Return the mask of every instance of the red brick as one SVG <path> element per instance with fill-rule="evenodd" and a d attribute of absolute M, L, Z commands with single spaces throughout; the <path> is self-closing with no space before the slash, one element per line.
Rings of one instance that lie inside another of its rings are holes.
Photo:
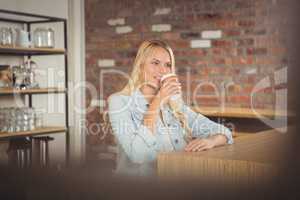
<path fill-rule="evenodd" d="M 176 40 L 180 39 L 180 34 L 175 32 L 176 33 L 170 32 L 166 32 L 168 33 L 162 33 L 162 38 L 169 40 Z"/>
<path fill-rule="evenodd" d="M 256 60 L 256 64 L 261 65 L 274 65 L 279 62 L 278 61 L 276 58 L 264 57 L 257 57 Z"/>
<path fill-rule="evenodd" d="M 227 99 L 228 102 L 233 103 L 239 104 L 243 103 L 250 104 L 250 95 L 235 95 L 233 96 L 228 96 Z"/>
<path fill-rule="evenodd" d="M 227 87 L 227 92 L 230 93 L 240 93 L 242 89 L 240 85 L 234 84 L 235 85 L 231 85 Z"/>
<path fill-rule="evenodd" d="M 182 39 L 197 38 L 198 38 L 202 35 L 198 32 L 183 32 L 185 33 L 181 33 L 180 35 Z"/>
<path fill-rule="evenodd" d="M 237 40 L 237 45 L 240 46 L 247 46 L 254 45 L 254 39 L 252 38 L 247 38 L 245 39 L 241 39 Z"/>
<path fill-rule="evenodd" d="M 212 51 L 214 55 L 222 55 L 223 52 L 221 48 L 213 48 Z"/>
<path fill-rule="evenodd" d="M 216 88 L 214 87 L 210 84 L 203 84 L 205 85 L 201 85 L 198 89 L 198 91 L 206 93 L 215 93 L 216 92 Z"/>
<path fill-rule="evenodd" d="M 282 84 L 275 85 L 274 88 L 276 90 L 287 89 L 288 87 L 287 83 L 280 83 Z"/>
<path fill-rule="evenodd" d="M 255 26 L 255 21 L 251 20 L 242 20 L 238 21 L 238 26 L 243 27 L 251 27 Z"/>
<path fill-rule="evenodd" d="M 233 65 L 250 65 L 254 63 L 254 61 L 253 57 L 234 57 L 232 61 L 233 61 Z"/>
<path fill-rule="evenodd" d="M 273 48 L 268 48 L 268 50 L 270 53 L 270 55 L 279 55 L 286 54 L 287 53 L 287 49 L 286 48 L 278 47 L 277 48 L 275 47 Z"/>
<path fill-rule="evenodd" d="M 267 48 L 247 48 L 247 54 L 250 55 L 266 55 L 267 53 Z"/>
<path fill-rule="evenodd" d="M 206 60 L 201 60 L 203 59 L 199 60 L 195 62 L 190 66 L 194 67 L 198 67 L 196 68 L 202 67 L 200 68 L 204 67 L 207 67 L 208 65 L 208 61 Z"/>
<path fill-rule="evenodd" d="M 219 20 L 215 20 L 215 24 L 217 28 L 235 28 L 237 27 L 237 23 L 236 20 L 230 19 L 221 19 Z"/>
<path fill-rule="evenodd" d="M 249 94 L 253 91 L 254 85 L 244 85 L 242 88 L 242 92 L 244 93 L 248 93 Z"/>
<path fill-rule="evenodd" d="M 176 48 L 174 47 L 179 48 L 189 48 L 189 42 L 184 40 L 176 40 L 175 41 L 171 41 L 167 42 L 169 43 L 171 47 Z"/>
<path fill-rule="evenodd" d="M 215 106 L 220 104 L 221 102 L 221 101 L 220 97 L 214 96 L 214 95 L 212 96 L 201 96 L 197 97 L 194 99 L 193 100 L 195 106 L 202 106 L 200 105 L 207 106 Z"/>
<path fill-rule="evenodd" d="M 186 56 L 206 56 L 207 55 L 207 51 L 202 49 L 194 49 L 190 51 L 187 51 L 188 55 Z"/>
<path fill-rule="evenodd" d="M 225 58 L 221 58 L 215 57 L 213 59 L 213 63 L 216 64 L 225 64 Z"/>
<path fill-rule="evenodd" d="M 228 37 L 233 37 L 240 36 L 241 32 L 240 30 L 226 30 L 225 32 L 224 30 L 224 35 Z"/>
<path fill-rule="evenodd" d="M 233 61 L 231 57 L 226 57 L 225 59 L 225 63 L 224 64 L 228 66 L 232 66 L 233 65 Z"/>
<path fill-rule="evenodd" d="M 217 47 L 229 47 L 233 45 L 232 42 L 233 41 L 225 40 L 213 40 L 212 42 L 212 46 Z"/>
<path fill-rule="evenodd" d="M 280 46 L 280 42 L 278 37 L 274 36 L 266 36 L 262 37 L 256 37 L 255 40 L 255 46 L 258 47 L 278 47 Z"/>

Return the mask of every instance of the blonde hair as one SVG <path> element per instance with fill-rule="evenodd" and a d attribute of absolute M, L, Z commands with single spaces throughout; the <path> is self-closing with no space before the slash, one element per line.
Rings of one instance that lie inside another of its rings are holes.
<path fill-rule="evenodd" d="M 154 49 L 159 47 L 165 49 L 168 53 L 170 57 L 171 63 L 171 70 L 175 75 L 175 61 L 173 52 L 171 48 L 168 44 L 163 41 L 159 40 L 145 40 L 140 46 L 134 61 L 132 73 L 131 73 L 129 81 L 121 91 L 117 92 L 119 94 L 127 95 L 131 95 L 133 91 L 134 91 L 144 84 L 145 80 L 144 79 L 144 65 L 147 57 L 152 53 Z M 185 114 L 181 112 L 176 109 L 177 110 L 173 110 L 174 116 L 178 119 L 181 124 L 181 126 L 185 129 L 186 133 L 185 137 L 186 141 L 192 140 L 191 139 L 191 129 L 189 128 Z M 109 118 L 107 113 L 106 111 L 103 115 L 103 119 L 105 124 L 109 124 L 110 127 Z M 101 129 L 107 131 L 109 127 L 105 126 Z M 170 105 L 171 109 L 173 108 Z"/>

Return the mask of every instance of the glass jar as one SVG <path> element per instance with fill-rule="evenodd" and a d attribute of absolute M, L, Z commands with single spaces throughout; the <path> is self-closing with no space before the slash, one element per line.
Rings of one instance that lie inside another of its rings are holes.
<path fill-rule="evenodd" d="M 54 31 L 52 28 L 37 28 L 33 33 L 33 42 L 35 47 L 38 48 L 54 48 L 55 44 Z"/>
<path fill-rule="evenodd" d="M 36 80 L 36 76 L 35 73 L 38 67 L 37 66 L 36 62 L 33 61 L 29 59 L 30 60 L 27 60 L 24 64 L 24 65 L 26 69 L 26 87 L 29 88 L 38 88 L 39 86 L 39 85 Z"/>
<path fill-rule="evenodd" d="M 47 29 L 43 28 L 37 28 L 33 33 L 33 39 L 34 47 L 39 48 L 43 48 L 47 46 Z"/>
<path fill-rule="evenodd" d="M 13 33 L 12 28 L 6 27 L 1 27 L 0 30 L 0 45 L 5 46 L 9 46 L 9 47 L 13 46 Z"/>
<path fill-rule="evenodd" d="M 35 109 L 35 127 L 37 128 L 41 128 L 43 125 L 43 114 L 42 110 Z"/>

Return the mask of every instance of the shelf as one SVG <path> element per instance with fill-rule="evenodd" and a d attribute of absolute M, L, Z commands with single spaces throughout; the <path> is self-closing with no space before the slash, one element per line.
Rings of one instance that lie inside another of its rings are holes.
<path fill-rule="evenodd" d="M 5 95 L 22 94 L 40 94 L 57 93 L 65 93 L 67 89 L 61 88 L 49 87 L 51 88 L 43 88 L 29 89 L 23 90 L 11 88 L 0 88 L 0 95 Z"/>
<path fill-rule="evenodd" d="M 267 117 L 282 117 L 293 116 L 293 114 L 287 114 L 286 112 L 280 111 L 276 111 L 276 113 L 272 110 L 263 109 L 259 109 L 243 108 L 229 108 L 229 107 L 222 109 L 218 107 L 203 107 L 199 108 L 193 107 L 194 111 L 201 113 L 203 115 L 213 117 L 224 117 L 243 118 L 258 118 L 262 116 Z"/>
<path fill-rule="evenodd" d="M 1 46 L 0 44 L 0 55 L 4 55 L 19 56 L 39 55 L 58 55 L 62 54 L 62 55 L 66 53 L 65 49 L 61 49 L 45 48 L 31 48 L 15 47 L 11 47 Z"/>
<path fill-rule="evenodd" d="M 0 132 L 0 139 L 5 138 L 13 137 L 24 136 L 31 136 L 38 135 L 54 133 L 65 132 L 68 130 L 64 127 L 41 127 L 43 128 L 38 128 L 32 131 L 16 132 Z"/>

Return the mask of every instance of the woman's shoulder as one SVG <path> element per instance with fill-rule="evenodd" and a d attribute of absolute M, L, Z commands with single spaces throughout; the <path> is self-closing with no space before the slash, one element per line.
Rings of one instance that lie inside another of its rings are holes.
<path fill-rule="evenodd" d="M 128 103 L 130 101 L 130 97 L 132 96 L 124 94 L 120 92 L 117 92 L 112 94 L 108 97 L 108 103 L 111 107 L 112 106 L 116 105 L 121 106 Z"/>
<path fill-rule="evenodd" d="M 120 92 L 118 92 L 111 94 L 108 98 L 108 102 L 117 101 L 122 101 L 129 98 L 130 96 L 124 94 Z"/>

